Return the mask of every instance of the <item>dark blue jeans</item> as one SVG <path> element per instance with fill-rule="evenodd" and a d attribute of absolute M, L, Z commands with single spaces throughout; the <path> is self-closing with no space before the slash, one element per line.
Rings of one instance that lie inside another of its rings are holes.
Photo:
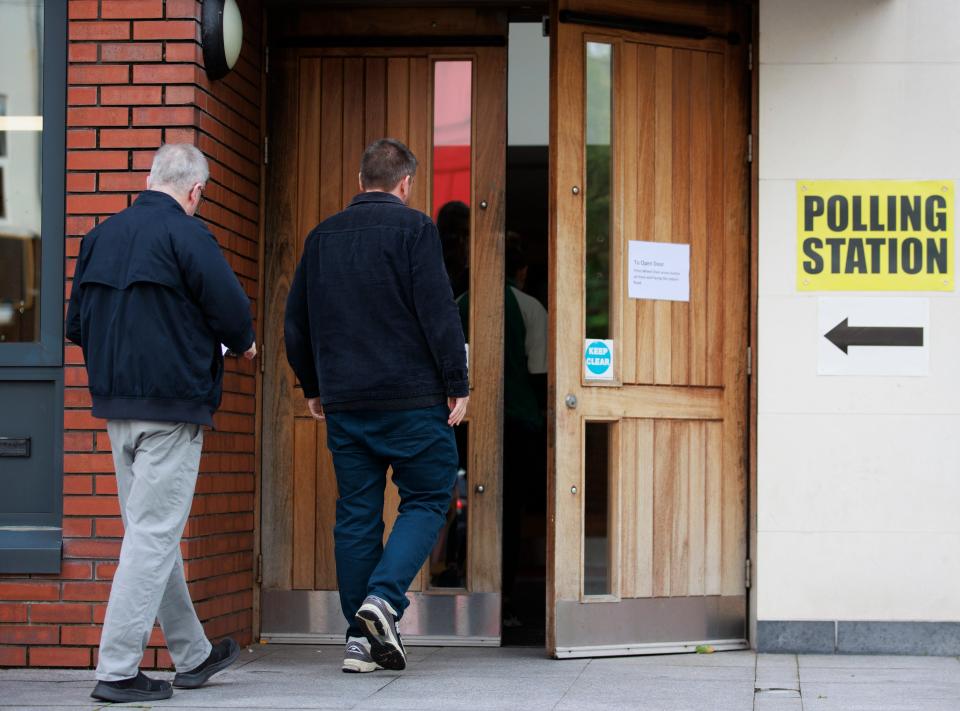
<path fill-rule="evenodd" d="M 363 636 L 353 617 L 367 595 L 375 595 L 389 602 L 401 617 L 408 604 L 406 590 L 428 556 L 437 538 L 450 503 L 457 470 L 457 453 L 453 431 L 447 424 L 449 411 L 445 404 L 413 410 L 336 412 L 327 414 L 327 442 L 333 458 L 339 492 L 334 533 L 337 574 L 342 610 L 349 626 L 347 636 Z M 387 467 L 393 467 L 393 479 L 400 493 L 399 513 L 385 548 L 382 542 L 384 529 L 383 512 Z"/>

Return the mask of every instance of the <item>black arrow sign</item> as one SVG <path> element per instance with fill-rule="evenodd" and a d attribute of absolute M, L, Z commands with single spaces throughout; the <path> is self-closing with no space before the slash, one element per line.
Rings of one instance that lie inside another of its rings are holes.
<path fill-rule="evenodd" d="M 845 319 L 824 335 L 827 339 L 846 354 L 850 346 L 906 346 L 910 347 L 923 346 L 924 342 L 924 329 L 920 327 L 852 327 L 848 325 L 848 318 Z"/>

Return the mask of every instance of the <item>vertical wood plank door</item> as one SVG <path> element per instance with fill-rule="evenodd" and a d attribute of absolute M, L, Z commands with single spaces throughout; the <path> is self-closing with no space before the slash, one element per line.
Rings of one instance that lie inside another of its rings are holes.
<path fill-rule="evenodd" d="M 562 0 L 553 7 L 551 29 L 551 339 L 552 346 L 547 645 L 554 656 L 595 656 L 693 651 L 703 643 L 720 650 L 746 647 L 747 435 L 749 314 L 748 27 L 737 3 L 633 3 L 617 0 Z M 653 280 L 667 286 L 689 268 L 689 297 L 671 295 L 662 287 L 641 299 L 631 295 L 631 283 Z M 654 258 L 631 256 L 631 242 L 635 249 L 673 248 L 660 275 Z"/>
<path fill-rule="evenodd" d="M 503 283 L 503 192 L 505 161 L 505 52 L 503 48 L 402 49 L 293 49 L 280 52 L 272 65 L 271 102 L 276 117 L 271 123 L 268 170 L 265 320 L 261 567 L 263 636 L 276 640 L 342 641 L 345 623 L 339 609 L 333 535 L 338 491 L 324 423 L 313 419 L 285 358 L 282 321 L 287 294 L 307 234 L 321 221 L 347 206 L 358 191 L 359 160 L 367 144 L 386 135 L 405 142 L 420 161 L 409 206 L 435 216 L 437 206 L 431 205 L 435 62 L 459 59 L 473 63 L 473 107 L 482 106 L 483 123 L 475 120 L 471 136 L 471 204 L 485 203 L 486 209 L 472 214 L 472 284 Z M 483 497 L 463 492 L 468 503 L 466 584 L 456 589 L 432 586 L 428 562 L 408 590 L 415 599 L 405 636 L 441 639 L 472 631 L 451 615 L 450 628 L 418 629 L 419 621 L 443 616 L 433 608 L 457 607 L 457 596 L 489 595 L 488 616 L 496 624 L 481 635 L 489 642 L 499 640 L 500 533 L 500 425 L 502 409 L 502 290 L 478 291 L 472 300 L 471 399 L 468 419 L 470 440 L 468 472 L 472 484 L 482 484 Z M 387 475 L 384 513 L 384 541 L 398 513 L 399 494 Z"/>

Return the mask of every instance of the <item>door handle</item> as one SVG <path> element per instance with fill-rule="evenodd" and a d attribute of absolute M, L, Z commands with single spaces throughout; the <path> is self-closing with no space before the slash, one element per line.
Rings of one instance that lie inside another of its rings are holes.
<path fill-rule="evenodd" d="M 568 408 L 572 409 L 576 409 L 578 403 L 577 398 L 574 394 L 568 394 L 565 398 L 565 403 Z"/>
<path fill-rule="evenodd" d="M 482 484 L 478 484 L 475 488 L 475 492 L 478 494 L 483 494 L 485 491 L 485 486 Z"/>

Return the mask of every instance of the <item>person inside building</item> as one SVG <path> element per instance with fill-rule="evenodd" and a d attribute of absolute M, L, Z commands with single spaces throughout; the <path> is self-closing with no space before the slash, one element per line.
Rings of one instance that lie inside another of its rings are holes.
<path fill-rule="evenodd" d="M 149 678 L 137 669 L 158 618 L 177 671 L 172 686 L 195 689 L 236 660 L 240 647 L 229 637 L 212 646 L 195 612 L 185 580 L 179 543 L 191 508 L 206 427 L 211 427 L 222 397 L 223 345 L 251 360 L 257 353 L 248 298 L 210 231 L 194 216 L 210 173 L 205 156 L 191 144 L 166 144 L 156 152 L 145 190 L 132 205 L 94 228 L 82 241 L 69 304 L 66 336 L 83 349 L 95 417 L 106 418 L 114 462 L 124 534 L 118 566 L 113 578 L 100 644 L 93 698 L 113 702 L 140 702 L 170 698 L 171 683 Z"/>
<path fill-rule="evenodd" d="M 504 511 L 503 582 L 504 600 L 503 622 L 506 627 L 519 626 L 522 622 L 516 600 L 518 571 L 524 548 L 521 544 L 524 515 L 540 497 L 545 497 L 545 413 L 547 366 L 547 311 L 538 300 L 524 291 L 529 269 L 525 241 L 522 236 L 514 232 L 507 232 L 505 258 L 507 285 L 505 292 L 504 425 L 503 431 Z"/>
<path fill-rule="evenodd" d="M 308 236 L 288 297 L 285 319 L 285 340 L 288 359 L 301 384 L 311 415 L 327 422 L 327 445 L 332 454 L 338 488 L 334 536 L 337 576 L 342 610 L 348 624 L 343 672 L 371 672 L 379 668 L 398 670 L 406 667 L 406 654 L 396 625 L 409 603 L 405 592 L 431 552 L 446 515 L 457 474 L 458 457 L 452 428 L 466 415 L 469 392 L 464 338 L 446 271 L 437 228 L 427 215 L 408 207 L 418 160 L 402 142 L 386 138 L 373 142 L 363 154 L 360 167 L 360 192 L 346 209 L 320 223 Z M 388 466 L 400 495 L 399 513 L 385 547 L 383 543 L 384 488 Z"/>
<path fill-rule="evenodd" d="M 443 204 L 437 212 L 437 227 L 442 245 L 445 265 L 450 281 L 452 290 L 455 298 L 466 292 L 470 285 L 469 257 L 470 253 L 470 207 L 460 200 L 452 200 Z"/>
<path fill-rule="evenodd" d="M 545 497 L 545 409 L 547 368 L 547 311 L 537 299 L 524 292 L 529 266 L 524 238 L 516 232 L 507 231 L 505 251 L 504 324 L 503 519 L 503 622 L 505 627 L 519 626 L 521 622 L 513 603 L 519 564 L 523 548 L 521 544 L 522 522 L 527 505 Z M 467 291 L 457 301 L 465 333 L 469 330 L 470 299 Z"/>

